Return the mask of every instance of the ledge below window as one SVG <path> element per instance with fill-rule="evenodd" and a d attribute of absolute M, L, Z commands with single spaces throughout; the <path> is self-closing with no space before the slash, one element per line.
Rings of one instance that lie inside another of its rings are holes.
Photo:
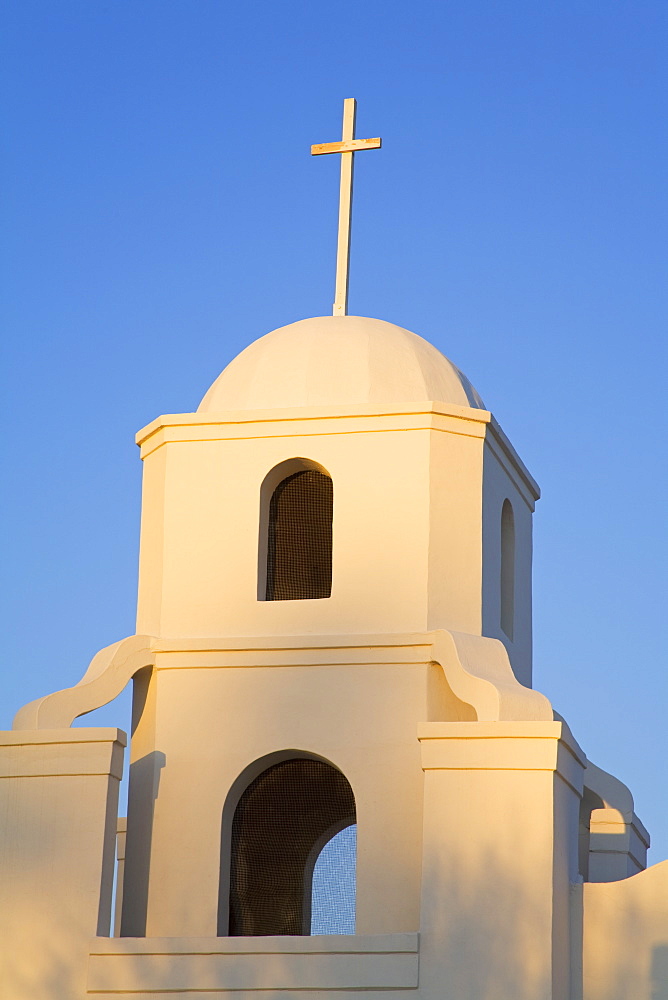
<path fill-rule="evenodd" d="M 293 937 L 177 938 L 96 938 L 91 946 L 87 993 L 102 998 L 165 993 L 188 996 L 198 994 L 203 1000 L 207 993 L 265 991 L 318 991 L 327 990 L 364 991 L 368 1000 L 368 991 L 382 990 L 384 1000 L 389 1000 L 387 991 L 413 989 L 418 986 L 418 934 L 332 935 Z"/>

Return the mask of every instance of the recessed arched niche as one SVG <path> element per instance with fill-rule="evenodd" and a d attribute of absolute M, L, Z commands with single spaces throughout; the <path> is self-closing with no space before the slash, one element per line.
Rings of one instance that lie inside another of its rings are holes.
<path fill-rule="evenodd" d="M 260 493 L 258 560 L 258 600 L 267 601 L 323 599 L 330 597 L 332 581 L 333 484 L 327 469 L 313 461 L 303 458 L 291 458 L 277 465 L 265 476 Z"/>
<path fill-rule="evenodd" d="M 506 499 L 503 504 L 501 515 L 501 559 L 500 582 L 500 625 L 506 636 L 512 641 L 514 637 L 515 599 L 515 568 L 516 556 L 515 523 L 513 508 L 510 500 Z"/>

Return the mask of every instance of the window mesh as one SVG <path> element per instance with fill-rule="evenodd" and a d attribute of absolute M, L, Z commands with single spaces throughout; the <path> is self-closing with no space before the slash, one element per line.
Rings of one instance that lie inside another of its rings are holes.
<path fill-rule="evenodd" d="M 311 935 L 338 934 L 351 935 L 355 933 L 356 921 L 356 880 L 357 826 L 352 824 L 339 832 L 325 845 L 319 855 L 313 870 L 311 905 Z"/>
<path fill-rule="evenodd" d="M 291 600 L 325 598 L 330 597 L 332 572 L 332 534 L 333 492 L 332 479 L 317 470 L 305 470 L 288 477 L 277 486 L 270 500 L 266 600 Z"/>
<path fill-rule="evenodd" d="M 320 847 L 327 842 L 328 836 L 355 822 L 355 803 L 351 787 L 343 774 L 324 762 L 308 759 L 291 759 L 268 768 L 248 786 L 237 805 L 232 828 L 229 915 L 229 935 L 234 936 L 309 934 L 311 926 L 311 892 L 312 872 Z"/>

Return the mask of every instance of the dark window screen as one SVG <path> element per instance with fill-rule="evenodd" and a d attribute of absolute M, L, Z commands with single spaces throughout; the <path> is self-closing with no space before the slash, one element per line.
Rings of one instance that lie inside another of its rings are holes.
<path fill-rule="evenodd" d="M 332 564 L 332 532 L 333 494 L 332 479 L 317 470 L 305 470 L 284 479 L 276 488 L 270 502 L 268 531 L 267 600 L 290 600 L 328 598 L 331 592 Z"/>
<path fill-rule="evenodd" d="M 355 822 L 355 802 L 351 787 L 343 774 L 324 762 L 308 759 L 291 759 L 268 768 L 248 786 L 237 805 L 232 828 L 229 915 L 229 935 L 234 936 L 309 934 L 311 925 L 311 887 L 313 867 L 320 847 L 327 842 L 328 836 Z"/>

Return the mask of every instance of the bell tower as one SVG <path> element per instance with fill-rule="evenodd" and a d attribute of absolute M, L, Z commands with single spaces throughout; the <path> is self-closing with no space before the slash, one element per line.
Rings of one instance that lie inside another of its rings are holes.
<path fill-rule="evenodd" d="M 519 681 L 531 682 L 531 514 L 538 492 L 533 480 L 469 382 L 440 352 L 413 333 L 377 319 L 337 316 L 305 320 L 270 333 L 242 352 L 215 381 L 196 413 L 161 417 L 138 434 L 144 468 L 137 633 L 153 636 L 156 666 L 139 681 L 128 822 L 123 935 L 171 936 L 212 934 L 228 901 L 220 899 L 221 835 L 229 792 L 241 772 L 291 749 L 331 762 L 351 782 L 359 816 L 357 923 L 361 933 L 407 932 L 418 928 L 422 775 L 414 732 L 420 720 L 475 720 L 475 710 L 434 665 L 433 637 L 442 632 L 500 639 L 495 655 L 512 663 Z M 149 819 L 146 806 L 159 788 Z"/>

